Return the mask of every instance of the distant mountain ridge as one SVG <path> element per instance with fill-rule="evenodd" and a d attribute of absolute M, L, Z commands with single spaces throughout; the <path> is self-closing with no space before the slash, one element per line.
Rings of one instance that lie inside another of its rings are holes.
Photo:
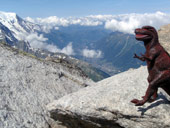
<path fill-rule="evenodd" d="M 62 28 L 58 30 L 58 35 L 59 33 L 61 34 L 62 32 L 62 37 L 61 35 L 59 36 L 62 43 L 61 44 L 57 43 L 57 45 L 63 47 L 60 45 L 63 45 L 66 40 L 72 42 L 73 48 L 75 48 L 76 55 L 72 55 L 76 58 L 86 61 L 90 63 L 94 66 L 106 72 L 111 75 L 117 74 L 118 73 L 129 69 L 130 68 L 136 68 L 140 66 L 145 64 L 136 59 L 133 58 L 134 53 L 143 53 L 144 51 L 144 47 L 142 43 L 137 41 L 136 40 L 134 35 L 121 33 L 122 32 L 111 32 L 106 30 L 101 26 L 93 27 L 75 26 L 71 25 L 73 26 L 64 27 L 60 27 Z M 87 49 L 86 48 L 90 50 L 97 51 L 101 51 L 102 55 L 100 58 L 89 58 L 82 55 L 82 53 L 83 49 Z M 64 37 L 66 38 L 61 38 Z"/>
<path fill-rule="evenodd" d="M 31 50 L 30 44 L 29 42 L 24 40 L 25 36 L 26 36 L 32 32 L 34 32 L 40 30 L 40 26 L 29 22 L 25 21 L 21 18 L 15 13 L 0 12 L 0 31 L 1 29 L 0 38 L 1 36 L 0 40 L 6 42 L 6 43 L 11 45 L 12 46 L 17 47 L 23 50 L 27 49 L 27 52 L 29 47 Z M 21 47 L 22 46 L 24 47 Z"/>
<path fill-rule="evenodd" d="M 83 70 L 86 74 L 87 75 L 95 81 L 98 81 L 107 77 L 109 77 L 109 75 L 98 69 L 89 64 L 73 58 L 61 53 L 53 53 L 49 51 L 42 49 L 38 49 L 31 47 L 30 43 L 23 38 L 30 34 L 35 33 L 37 33 L 32 35 L 33 37 L 37 35 L 36 34 L 41 33 L 45 34 L 41 28 L 43 26 L 41 26 L 25 21 L 14 13 L 10 13 L 0 12 L 0 42 L 6 43 L 13 47 L 18 48 L 23 51 L 26 52 L 30 53 L 36 56 L 36 57 L 46 59 L 44 58 L 50 57 L 55 61 L 65 61 L 78 67 Z M 41 36 L 39 37 L 34 37 L 37 38 L 37 42 L 39 38 L 43 38 Z M 54 36 L 58 36 L 54 33 Z M 65 34 L 64 37 L 62 38 L 65 38 Z"/>
<path fill-rule="evenodd" d="M 104 54 L 104 57 L 100 60 L 99 60 L 102 64 L 102 60 L 107 65 L 109 65 L 113 67 L 113 70 L 110 71 L 106 69 L 102 69 L 105 71 L 111 74 L 113 74 L 124 71 L 128 70 L 130 68 L 134 68 L 141 67 L 139 66 L 144 64 L 144 63 L 138 60 L 133 58 L 134 53 L 140 54 L 138 53 L 144 53 L 145 49 L 144 50 L 143 42 L 136 41 L 134 35 L 126 34 L 119 32 L 114 32 L 102 39 L 97 42 L 96 43 L 96 48 L 101 50 Z"/>
<path fill-rule="evenodd" d="M 11 31 L 5 26 L 0 22 L 0 40 L 3 41 L 8 42 L 8 44 L 10 44 L 12 46 L 16 45 L 16 44 L 18 41 L 13 35 Z"/>
<path fill-rule="evenodd" d="M 26 21 L 21 18 L 15 13 L 0 12 L 0 22 L 12 32 L 16 39 L 21 40 L 22 40 L 22 35 L 20 34 L 27 34 L 31 32 L 34 32 L 38 30 L 41 30 L 41 26 L 39 25 L 37 25 L 33 23 Z"/>
<path fill-rule="evenodd" d="M 92 26 L 74 24 L 66 26 L 55 26 L 59 28 L 57 30 L 55 27 L 48 30 L 48 26 L 38 25 L 24 20 L 14 13 L 10 13 L 0 12 L 0 21 L 1 25 L 5 30 L 2 35 L 7 35 L 1 40 L 8 42 L 6 43 L 11 44 L 20 49 L 27 52 L 34 54 L 39 57 L 46 56 L 46 57 L 50 54 L 54 54 L 46 50 L 52 49 L 62 51 L 61 49 L 69 50 L 73 51 L 72 57 L 85 61 L 89 63 L 93 66 L 103 71 L 107 74 L 112 75 L 116 74 L 120 72 L 128 70 L 130 68 L 136 68 L 144 64 L 137 60 L 132 58 L 135 52 L 144 52 L 143 47 L 141 43 L 136 41 L 134 35 L 126 34 L 118 32 L 113 32 L 105 29 L 103 24 L 96 25 Z M 67 48 L 66 46 L 71 44 L 71 47 Z M 86 49 L 87 54 L 82 53 Z M 95 17 L 88 17 L 90 18 L 95 19 Z M 87 22 L 89 21 L 85 18 Z M 91 20 L 94 21 L 96 20 Z"/>

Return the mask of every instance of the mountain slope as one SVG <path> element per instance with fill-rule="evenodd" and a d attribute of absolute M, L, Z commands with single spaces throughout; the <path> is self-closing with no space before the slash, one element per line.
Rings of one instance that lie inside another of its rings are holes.
<path fill-rule="evenodd" d="M 11 31 L 0 22 L 0 40 L 6 42 L 10 45 L 13 46 L 15 46 L 18 41 L 13 35 Z"/>
<path fill-rule="evenodd" d="M 55 37 L 58 41 L 55 43 L 62 48 L 68 43 L 63 43 L 66 42 L 72 42 L 73 47 L 76 54 L 72 56 L 74 56 L 74 57 L 92 64 L 92 66 L 96 67 L 101 70 L 107 73 L 108 74 L 113 75 L 120 72 L 127 70 L 130 68 L 136 68 L 140 66 L 145 64 L 138 60 L 133 58 L 134 53 L 142 53 L 145 51 L 142 43 L 135 40 L 135 38 L 133 35 L 116 32 L 110 33 L 110 31 L 106 31 L 101 27 L 103 26 L 93 27 L 89 27 L 81 26 L 74 25 L 66 27 L 61 27 L 58 32 L 54 31 L 58 37 L 62 37 L 58 40 L 57 36 Z M 85 57 L 82 53 L 82 51 L 86 48 L 90 50 L 97 51 L 99 51 L 98 50 L 102 52 L 102 56 L 98 58 L 93 57 L 95 58 Z M 48 33 L 49 36 L 52 33 Z M 60 33 L 61 35 L 58 34 Z"/>
<path fill-rule="evenodd" d="M 108 68 L 108 72 L 107 70 L 107 67 L 104 69 L 103 70 L 111 74 L 113 74 L 127 70 L 130 68 L 136 68 L 143 64 L 145 64 L 138 60 L 133 58 L 134 53 L 140 54 L 138 53 L 144 53 L 144 47 L 142 42 L 136 41 L 134 36 L 132 35 L 122 33 L 118 32 L 113 32 L 115 33 L 112 33 L 108 36 L 104 38 L 97 42 L 96 43 L 96 48 L 100 50 L 104 53 L 102 58 L 99 63 L 100 64 L 110 65 L 113 69 L 111 72 Z"/>
<path fill-rule="evenodd" d="M 91 64 L 88 63 L 71 57 L 69 57 L 67 58 L 68 62 L 73 63 L 73 65 L 75 65 L 81 69 L 86 75 L 94 81 L 96 82 L 104 79 L 110 77 L 110 75 L 97 68 L 96 67 L 91 65 Z"/>
<path fill-rule="evenodd" d="M 21 127 L 38 128 L 49 128 L 51 124 L 48 114 L 46 110 L 45 106 L 53 100 L 63 96 L 69 93 L 73 92 L 90 85 L 94 83 L 86 77 L 81 70 L 64 62 L 59 63 L 37 59 L 33 56 L 28 54 L 6 46 L 0 43 L 0 102 L 1 100 L 0 107 L 0 127 L 3 128 Z"/>

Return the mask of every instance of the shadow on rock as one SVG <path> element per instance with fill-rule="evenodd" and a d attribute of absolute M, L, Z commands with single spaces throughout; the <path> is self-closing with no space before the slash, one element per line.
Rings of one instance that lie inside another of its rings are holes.
<path fill-rule="evenodd" d="M 170 101 L 160 92 L 158 95 L 157 101 L 153 103 L 146 108 L 140 107 L 139 106 L 138 111 L 141 111 L 141 115 L 143 116 L 147 110 L 151 109 L 162 104 L 169 104 L 170 106 Z"/>

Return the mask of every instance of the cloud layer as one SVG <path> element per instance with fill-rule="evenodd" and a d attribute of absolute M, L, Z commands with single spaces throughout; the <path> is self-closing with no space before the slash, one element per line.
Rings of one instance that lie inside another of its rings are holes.
<path fill-rule="evenodd" d="M 50 44 L 49 44 L 45 41 L 49 40 L 42 35 L 43 34 L 34 33 L 36 32 L 28 34 L 25 33 L 21 35 L 20 34 L 20 39 L 26 41 L 28 41 L 29 42 L 31 47 L 37 49 L 44 49 L 54 53 L 58 52 L 67 54 L 68 55 L 73 55 L 75 54 L 73 49 L 72 47 L 72 43 L 70 42 L 67 46 L 62 49 L 59 49 L 56 45 Z"/>
<path fill-rule="evenodd" d="M 169 24 L 170 22 L 170 14 L 168 14 L 158 11 L 159 12 L 151 13 L 138 14 L 134 13 L 132 14 L 112 15 L 92 15 L 84 17 L 75 18 L 71 17 L 67 18 L 60 18 L 56 16 L 52 16 L 45 18 L 37 18 L 33 19 L 29 17 L 26 18 L 26 20 L 34 23 L 42 25 L 42 28 L 44 32 L 50 32 L 51 29 L 55 29 L 57 30 L 62 26 L 76 25 L 89 26 L 94 26 L 103 25 L 105 29 L 109 29 L 109 30 L 132 34 L 134 33 L 134 29 L 145 25 L 150 25 L 156 27 L 158 30 L 162 25 Z M 64 53 L 68 55 L 75 55 L 74 51 L 72 47 L 72 43 L 70 43 L 65 47 L 63 49 L 59 49 L 57 46 L 50 44 L 45 43 L 48 39 L 43 37 L 43 35 L 39 35 L 36 33 L 31 33 L 33 34 L 26 35 L 23 40 L 29 41 L 32 47 L 37 48 L 46 49 L 52 52 L 60 52 Z M 82 54 L 84 57 L 91 58 L 99 58 L 102 56 L 102 52 L 99 50 L 86 49 L 88 48 L 82 50 Z"/>
<path fill-rule="evenodd" d="M 75 55 L 72 45 L 72 42 L 70 42 L 67 46 L 60 50 L 59 52 L 64 53 L 68 55 Z"/>
<path fill-rule="evenodd" d="M 34 23 L 40 24 L 44 26 L 44 31 L 48 32 L 49 30 L 53 28 L 58 30 L 60 25 L 61 26 L 77 25 L 88 26 L 93 26 L 104 25 L 105 28 L 113 31 L 117 31 L 121 32 L 128 33 L 132 34 L 135 28 L 142 27 L 140 26 L 147 25 L 151 25 L 157 28 L 158 30 L 162 25 L 169 24 L 170 22 L 170 14 L 168 14 L 158 11 L 159 12 L 151 13 L 137 14 L 135 13 L 131 14 L 113 15 L 92 15 L 84 17 L 75 18 L 71 17 L 67 18 L 60 18 L 55 16 L 51 16 L 46 18 L 39 18 L 33 19 L 29 17 L 26 18 L 26 21 L 27 20 Z"/>
<path fill-rule="evenodd" d="M 120 15 L 111 20 L 106 22 L 105 24 L 105 28 L 108 29 L 112 30 L 113 31 L 118 31 L 126 33 L 130 33 L 132 34 L 134 33 L 134 29 L 145 25 L 150 25 L 156 27 L 158 30 L 162 25 L 169 24 L 170 22 L 170 15 L 168 14 L 167 14 L 160 12 L 155 12 L 157 13 L 153 13 L 137 14 L 132 14 Z"/>
<path fill-rule="evenodd" d="M 51 17 L 43 18 L 35 18 L 35 19 L 28 17 L 24 19 L 27 20 L 27 21 L 42 25 L 44 27 L 42 27 L 44 32 L 48 32 L 47 33 L 53 28 L 58 30 L 58 26 L 63 26 L 65 27 L 71 25 L 75 25 L 90 26 L 94 26 L 101 25 L 104 23 L 97 18 L 95 18 L 91 16 L 87 17 L 73 18 L 72 17 L 66 18 L 60 18 L 56 16 L 49 16 Z"/>
<path fill-rule="evenodd" d="M 83 49 L 82 54 L 84 57 L 91 58 L 98 58 L 102 57 L 102 52 L 99 50 L 92 50 L 85 48 L 87 49 Z"/>

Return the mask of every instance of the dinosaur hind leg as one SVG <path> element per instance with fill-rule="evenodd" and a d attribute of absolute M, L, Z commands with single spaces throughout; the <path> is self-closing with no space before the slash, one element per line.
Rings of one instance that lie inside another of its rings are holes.
<path fill-rule="evenodd" d="M 150 102 L 150 103 L 156 100 L 156 99 L 158 95 L 157 93 L 158 89 L 156 89 L 154 93 L 151 97 L 148 102 Z M 142 96 L 143 100 L 145 96 Z"/>

